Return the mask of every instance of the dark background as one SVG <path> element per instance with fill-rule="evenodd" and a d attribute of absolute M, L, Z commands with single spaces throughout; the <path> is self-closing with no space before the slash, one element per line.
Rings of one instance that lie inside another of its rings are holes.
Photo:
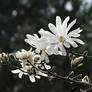
<path fill-rule="evenodd" d="M 30 34 L 38 32 L 40 28 L 45 28 L 43 29 L 48 30 L 48 23 L 50 23 L 50 22 L 55 24 L 55 18 L 57 15 L 61 17 L 62 21 L 63 20 L 68 16 L 72 17 L 71 18 L 70 21 L 71 21 L 76 18 L 77 18 L 77 22 L 73 28 L 81 27 L 84 31 L 81 33 L 81 37 L 80 38 L 86 43 L 84 46 L 80 46 L 76 49 L 71 49 L 76 52 L 83 53 L 83 51 L 87 50 L 90 52 L 87 54 L 92 55 L 92 1 L 90 0 L 0 0 L 0 52 L 14 52 L 23 48 L 25 49 L 29 49 L 31 47 L 26 43 L 24 41 L 25 37 L 26 39 L 26 34 L 30 33 Z M 41 80 L 37 80 L 37 82 L 35 83 L 31 83 L 28 79 L 28 78 L 23 77 L 23 79 L 22 80 L 17 77 L 17 76 L 12 74 L 8 66 L 0 64 L 0 92 L 76 92 L 76 90 L 71 90 L 72 88 L 72 86 L 64 81 L 60 80 L 49 80 L 45 78 L 42 77 Z M 56 71 L 57 73 L 62 75 L 65 76 L 71 71 L 70 66 L 70 61 L 68 57 L 54 56 L 52 55 L 50 58 L 51 62 L 50 64 L 56 67 Z M 81 73 L 84 75 L 88 75 L 92 80 L 92 59 L 88 59 L 88 58 L 84 60 L 84 65 L 76 70 L 75 73 L 76 71 L 75 75 Z"/>

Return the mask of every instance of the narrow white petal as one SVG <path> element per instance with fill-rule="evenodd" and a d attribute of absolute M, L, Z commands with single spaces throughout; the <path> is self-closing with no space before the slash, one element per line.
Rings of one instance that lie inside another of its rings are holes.
<path fill-rule="evenodd" d="M 48 26 L 51 32 L 55 34 L 57 34 L 56 27 L 51 23 L 49 23 Z"/>
<path fill-rule="evenodd" d="M 63 27 L 64 25 L 66 29 L 67 25 L 67 24 L 70 18 L 69 15 L 68 18 L 67 16 L 63 22 Z"/>
<path fill-rule="evenodd" d="M 41 30 L 37 32 L 43 37 L 50 37 L 55 36 L 53 34 L 48 31 L 43 30 L 45 29 L 39 29 Z"/>
<path fill-rule="evenodd" d="M 38 35 L 36 34 L 32 34 L 38 39 L 39 39 Z"/>
<path fill-rule="evenodd" d="M 40 52 L 40 50 L 38 48 L 34 51 L 39 54 Z"/>
<path fill-rule="evenodd" d="M 48 55 L 52 55 L 54 50 L 54 46 L 52 45 L 48 46 L 48 47 L 46 51 L 48 54 Z"/>
<path fill-rule="evenodd" d="M 25 53 L 28 52 L 24 49 L 23 49 L 20 51 Z"/>
<path fill-rule="evenodd" d="M 41 59 L 43 62 L 45 55 L 44 53 L 46 52 L 42 51 L 41 55 Z"/>
<path fill-rule="evenodd" d="M 59 46 L 61 53 L 62 51 L 62 55 L 66 56 L 66 54 L 67 54 L 65 49 L 63 45 L 61 45 Z"/>
<path fill-rule="evenodd" d="M 41 60 L 43 61 L 44 59 L 46 63 L 49 63 L 49 59 L 47 54 L 45 53 L 47 52 L 42 51 L 41 56 Z"/>
<path fill-rule="evenodd" d="M 82 40 L 74 38 L 73 39 L 73 40 L 83 45 L 84 44 L 85 44 Z"/>
<path fill-rule="evenodd" d="M 79 34 L 74 33 L 76 34 L 71 34 L 70 37 L 79 37 L 81 35 Z M 69 36 L 69 35 L 68 34 L 68 36 Z"/>
<path fill-rule="evenodd" d="M 62 22 L 60 16 L 56 16 L 56 27 L 62 24 Z"/>
<path fill-rule="evenodd" d="M 61 55 L 63 55 L 61 51 L 58 51 L 59 55 L 63 56 Z"/>
<path fill-rule="evenodd" d="M 22 72 L 18 69 L 10 71 L 15 74 L 15 73 L 19 73 Z"/>
<path fill-rule="evenodd" d="M 41 79 L 41 77 L 37 75 L 35 76 L 37 79 Z"/>
<path fill-rule="evenodd" d="M 71 45 L 76 48 L 77 47 L 79 46 L 77 45 L 74 41 Z"/>
<path fill-rule="evenodd" d="M 19 76 L 20 80 L 22 78 L 23 72 L 20 72 L 18 76 Z"/>
<path fill-rule="evenodd" d="M 59 54 L 58 50 L 58 46 L 56 45 L 54 48 L 54 54 L 57 55 Z"/>
<path fill-rule="evenodd" d="M 74 42 L 73 39 L 67 36 L 66 38 L 67 39 L 65 40 L 71 44 L 75 43 Z"/>
<path fill-rule="evenodd" d="M 30 41 L 35 41 L 35 37 L 29 34 L 26 35 L 27 37 Z"/>
<path fill-rule="evenodd" d="M 45 64 L 45 67 L 47 70 L 51 68 L 51 66 Z"/>
<path fill-rule="evenodd" d="M 29 78 L 31 82 L 35 82 L 36 81 L 34 75 L 30 75 Z"/>
<path fill-rule="evenodd" d="M 83 31 L 84 30 L 82 30 L 79 28 L 78 28 L 74 30 L 69 33 L 68 36 L 72 36 L 78 34 Z"/>
<path fill-rule="evenodd" d="M 40 72 L 38 72 L 38 76 L 39 75 L 47 77 L 48 75 L 44 73 Z"/>
<path fill-rule="evenodd" d="M 69 43 L 65 41 L 64 44 L 64 45 L 66 48 L 70 48 L 70 44 Z"/>
<path fill-rule="evenodd" d="M 49 58 L 47 54 L 45 52 L 45 62 L 48 63 L 49 63 Z"/>
<path fill-rule="evenodd" d="M 68 32 L 71 28 L 76 22 L 76 19 L 74 20 L 68 25 L 67 30 L 67 34 Z"/>

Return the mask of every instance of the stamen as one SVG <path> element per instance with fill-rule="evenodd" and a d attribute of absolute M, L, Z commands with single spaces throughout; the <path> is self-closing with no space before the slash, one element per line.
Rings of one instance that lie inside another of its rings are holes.
<path fill-rule="evenodd" d="M 58 40 L 61 42 L 64 42 L 65 40 L 65 38 L 61 36 L 60 36 Z"/>

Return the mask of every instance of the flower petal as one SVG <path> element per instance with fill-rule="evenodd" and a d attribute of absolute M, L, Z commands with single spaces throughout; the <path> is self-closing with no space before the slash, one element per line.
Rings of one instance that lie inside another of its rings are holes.
<path fill-rule="evenodd" d="M 40 31 L 37 32 L 43 37 L 52 37 L 55 36 L 51 33 L 47 31 L 45 31 L 45 30 L 41 28 Z"/>
<path fill-rule="evenodd" d="M 70 17 L 68 15 L 68 18 L 67 16 L 63 22 L 63 25 L 65 29 L 67 26 L 68 20 L 69 22 Z"/>
<path fill-rule="evenodd" d="M 48 71 L 51 67 L 50 65 L 46 65 L 45 63 L 45 67 Z"/>
<path fill-rule="evenodd" d="M 77 45 L 74 41 L 71 45 L 76 48 L 77 47 L 79 46 Z"/>
<path fill-rule="evenodd" d="M 66 48 L 70 48 L 70 44 L 69 43 L 65 41 L 64 44 L 64 45 Z"/>
<path fill-rule="evenodd" d="M 30 75 L 29 78 L 31 82 L 35 82 L 36 81 L 34 75 Z"/>
<path fill-rule="evenodd" d="M 83 45 L 84 44 L 85 44 L 82 40 L 74 38 L 73 39 L 73 40 Z"/>
<path fill-rule="evenodd" d="M 37 72 L 38 75 L 47 77 L 48 75 L 44 73 L 40 72 Z"/>
<path fill-rule="evenodd" d="M 68 25 L 67 30 L 67 34 L 68 32 L 71 28 L 76 22 L 76 19 L 74 20 Z"/>
<path fill-rule="evenodd" d="M 62 55 L 66 56 L 66 54 L 67 54 L 65 49 L 62 43 L 59 47 L 61 52 L 62 52 Z"/>
<path fill-rule="evenodd" d="M 19 75 L 18 75 L 21 80 L 22 78 L 23 72 L 20 72 Z"/>
<path fill-rule="evenodd" d="M 56 16 L 56 27 L 62 24 L 62 22 L 60 16 Z"/>
<path fill-rule="evenodd" d="M 41 77 L 37 75 L 35 76 L 37 79 L 41 79 Z"/>
<path fill-rule="evenodd" d="M 15 74 L 15 73 L 19 73 L 22 72 L 18 69 L 10 71 Z"/>
<path fill-rule="evenodd" d="M 51 32 L 55 34 L 56 35 L 57 34 L 56 27 L 51 23 L 49 23 L 48 26 Z"/>
<path fill-rule="evenodd" d="M 74 30 L 69 33 L 68 36 L 72 36 L 76 37 L 75 35 L 79 35 L 79 36 L 77 36 L 78 38 L 80 35 L 78 34 L 83 31 L 84 30 L 82 30 L 79 28 L 78 28 Z"/>

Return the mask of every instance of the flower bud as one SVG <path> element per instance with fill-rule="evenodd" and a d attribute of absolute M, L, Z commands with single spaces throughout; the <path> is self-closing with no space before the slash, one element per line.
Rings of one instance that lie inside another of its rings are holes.
<path fill-rule="evenodd" d="M 78 67 L 79 64 L 81 64 L 84 58 L 85 57 L 81 56 L 79 57 L 78 57 L 72 60 L 71 63 L 71 67 L 73 68 Z"/>
<path fill-rule="evenodd" d="M 87 75 L 86 74 L 82 80 L 82 82 L 87 83 L 89 83 L 89 79 Z"/>
<path fill-rule="evenodd" d="M 34 62 L 37 63 L 41 63 L 41 56 L 39 55 L 35 55 L 33 58 Z"/>
<path fill-rule="evenodd" d="M 68 77 L 73 77 L 74 75 L 74 71 L 73 71 L 69 73 Z"/>
<path fill-rule="evenodd" d="M 4 64 L 6 64 L 8 59 L 8 54 L 4 53 L 0 54 L 1 63 Z"/>

